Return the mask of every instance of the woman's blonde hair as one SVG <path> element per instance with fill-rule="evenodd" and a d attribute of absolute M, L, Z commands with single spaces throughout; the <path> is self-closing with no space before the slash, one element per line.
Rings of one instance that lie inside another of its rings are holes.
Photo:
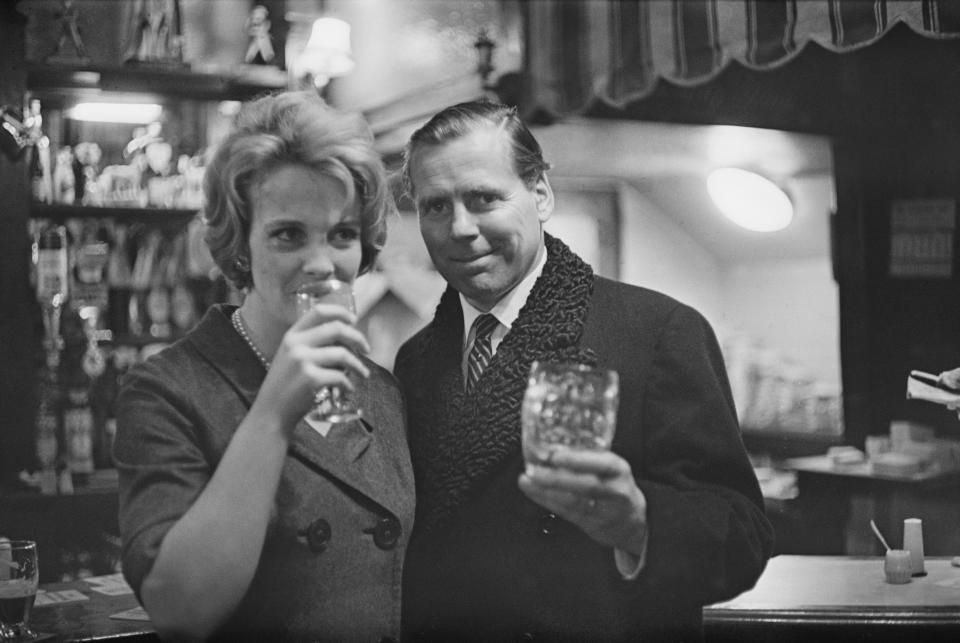
<path fill-rule="evenodd" d="M 214 260 L 227 279 L 240 289 L 252 287 L 248 243 L 252 213 L 250 191 L 266 173 L 280 164 L 293 163 L 314 168 L 343 183 L 349 199 L 358 199 L 360 206 L 362 260 L 360 267 L 361 274 L 371 267 L 386 240 L 387 216 L 396 209 L 382 161 L 373 146 L 373 134 L 360 114 L 339 111 L 326 104 L 315 92 L 292 91 L 269 95 L 249 102 L 241 109 L 231 132 L 217 149 L 205 172 L 204 181 L 206 241 Z"/>

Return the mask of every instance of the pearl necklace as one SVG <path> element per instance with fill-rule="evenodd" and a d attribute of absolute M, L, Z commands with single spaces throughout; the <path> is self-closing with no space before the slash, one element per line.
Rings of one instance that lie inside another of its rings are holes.
<path fill-rule="evenodd" d="M 264 355 L 252 340 L 247 331 L 238 307 L 232 314 L 231 319 L 232 325 L 241 337 L 252 350 L 267 371 L 270 367 L 270 361 Z"/>

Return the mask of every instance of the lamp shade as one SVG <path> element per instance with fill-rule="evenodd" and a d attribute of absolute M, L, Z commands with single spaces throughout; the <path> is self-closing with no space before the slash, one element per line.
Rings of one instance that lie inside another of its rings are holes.
<path fill-rule="evenodd" d="M 738 225 L 749 230 L 761 232 L 771 232 L 783 229 L 789 225 L 794 216 L 793 205 L 788 195 L 778 186 L 768 179 L 753 172 L 737 168 L 720 168 L 712 172 L 707 179 L 708 192 L 720 211 L 727 217 Z"/>
<path fill-rule="evenodd" d="M 318 85 L 326 84 L 329 79 L 345 75 L 351 72 L 355 66 L 350 45 L 350 25 L 345 21 L 335 18 L 325 17 L 314 21 L 309 39 L 298 61 L 300 69 L 313 75 Z"/>

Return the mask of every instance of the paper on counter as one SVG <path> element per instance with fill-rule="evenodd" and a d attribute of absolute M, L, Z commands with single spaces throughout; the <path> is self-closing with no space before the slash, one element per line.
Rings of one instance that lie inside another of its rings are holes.
<path fill-rule="evenodd" d="M 150 617 L 143 607 L 138 605 L 137 607 L 114 614 L 110 615 L 110 619 L 121 620 L 146 621 L 150 621 Z"/>
<path fill-rule="evenodd" d="M 53 591 L 38 590 L 34 604 L 34 607 L 42 606 L 52 604 L 89 600 L 89 597 L 78 590 L 68 589 L 69 590 Z"/>
<path fill-rule="evenodd" d="M 923 400 L 943 405 L 960 406 L 960 392 L 952 392 L 927 383 L 918 379 L 917 375 L 936 378 L 936 376 L 916 371 L 912 371 L 907 380 L 907 399 L 916 399 Z"/>
<path fill-rule="evenodd" d="M 133 590 L 124 579 L 122 573 L 116 573 L 108 575 L 89 577 L 84 579 L 90 586 L 91 590 L 105 595 L 114 596 L 132 594 Z"/>

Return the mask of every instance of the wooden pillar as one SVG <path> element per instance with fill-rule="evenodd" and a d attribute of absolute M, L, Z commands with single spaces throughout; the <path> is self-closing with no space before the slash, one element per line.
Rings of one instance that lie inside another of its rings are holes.
<path fill-rule="evenodd" d="M 33 426 L 36 401 L 36 343 L 39 339 L 36 323 L 40 319 L 29 281 L 30 249 L 28 234 L 29 200 L 25 155 L 18 159 L 11 159 L 0 153 L 0 483 L 15 479 L 17 472 L 32 467 L 34 455 Z M 22 108 L 26 85 L 26 74 L 24 66 L 25 17 L 16 10 L 16 3 L 0 2 L 0 104 Z"/>

